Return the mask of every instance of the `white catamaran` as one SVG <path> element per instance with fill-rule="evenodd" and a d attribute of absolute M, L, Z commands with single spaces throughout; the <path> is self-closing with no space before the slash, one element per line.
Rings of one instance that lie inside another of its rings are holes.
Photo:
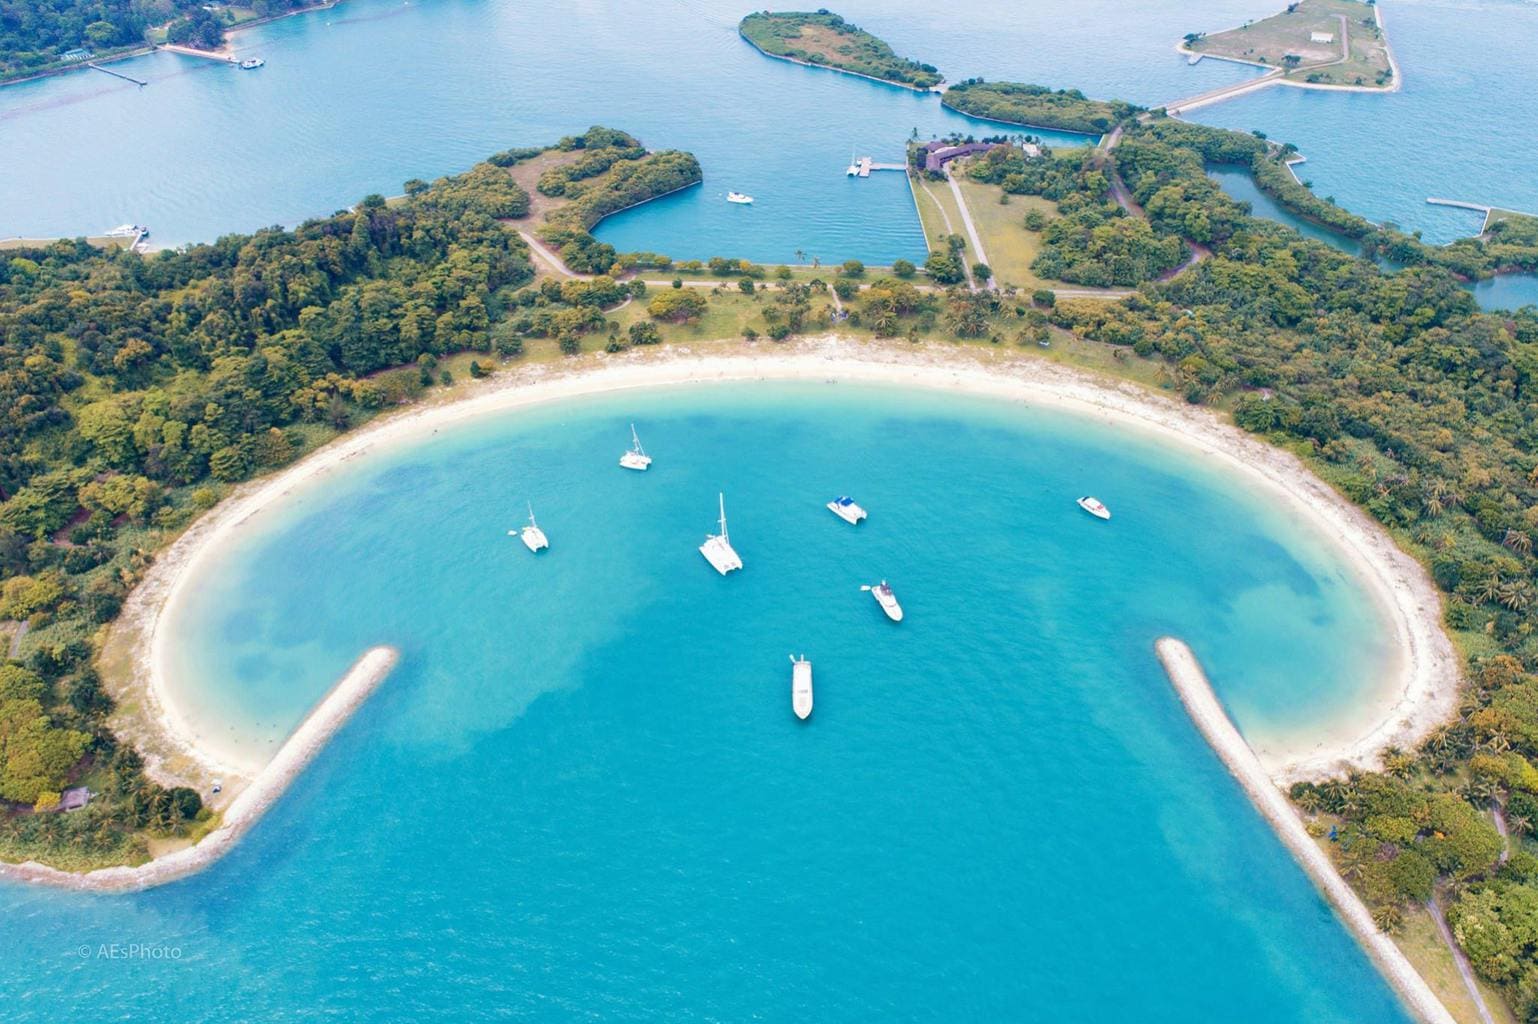
<path fill-rule="evenodd" d="M 633 470 L 644 471 L 648 469 L 653 460 L 643 449 L 634 425 L 632 423 L 632 432 L 633 444 L 631 449 L 624 453 L 619 461 L 621 467 Z"/>
<path fill-rule="evenodd" d="M 724 493 L 719 498 L 720 515 L 719 522 L 720 533 L 709 535 L 699 549 L 711 566 L 724 576 L 733 571 L 743 569 L 743 562 L 730 543 L 724 509 Z"/>
<path fill-rule="evenodd" d="M 852 525 L 856 524 L 867 517 L 867 511 L 847 496 L 841 496 L 827 503 L 826 507 L 836 515 Z"/>
<path fill-rule="evenodd" d="M 545 534 L 537 524 L 530 503 L 529 508 L 529 524 L 520 530 L 509 530 L 509 536 L 518 535 L 531 552 L 537 552 L 549 547 L 549 543 Z"/>
<path fill-rule="evenodd" d="M 803 655 L 798 658 L 792 654 L 790 659 L 793 665 L 792 694 L 792 703 L 793 711 L 799 719 L 804 720 L 809 717 L 813 709 L 812 665 Z"/>

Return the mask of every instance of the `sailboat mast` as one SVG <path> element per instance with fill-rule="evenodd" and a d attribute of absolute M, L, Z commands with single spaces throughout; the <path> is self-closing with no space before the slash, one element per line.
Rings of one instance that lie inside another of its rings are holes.
<path fill-rule="evenodd" d="M 724 492 L 718 494 L 720 509 L 720 513 L 719 524 L 721 532 L 721 538 L 729 543 L 729 538 L 724 510 Z"/>

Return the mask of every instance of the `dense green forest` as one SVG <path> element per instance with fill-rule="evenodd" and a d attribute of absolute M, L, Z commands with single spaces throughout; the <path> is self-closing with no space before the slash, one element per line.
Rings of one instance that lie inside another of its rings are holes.
<path fill-rule="evenodd" d="M 438 357 L 465 350 L 516 356 L 526 337 L 557 336 L 564 346 L 606 322 L 600 310 L 629 298 L 631 290 L 605 277 L 534 289 L 527 245 L 502 221 L 527 216 L 531 198 L 504 169 L 529 151 L 515 151 L 433 184 L 411 183 L 400 200 L 366 197 L 355 209 L 285 230 L 275 228 L 148 256 L 67 242 L 7 253 L 0 265 L 0 605 L 13 659 L 0 667 L 0 858 L 36 857 L 69 867 L 143 858 L 146 832 L 182 832 L 200 817 L 197 793 L 162 789 L 145 779 L 136 753 L 120 746 L 104 723 L 111 706 L 92 665 L 100 632 L 148 566 L 156 544 L 216 501 L 222 487 L 287 462 L 365 417 L 441 383 L 433 368 Z M 598 251 L 584 227 L 593 211 L 624 206 L 671 189 L 695 160 L 687 153 L 649 154 L 625 134 L 597 128 L 552 147 L 610 164 L 584 181 L 568 244 Z M 68 785 L 88 785 L 99 797 L 83 811 L 49 814 Z"/>
<path fill-rule="evenodd" d="M 87 50 L 99 55 L 146 45 L 150 28 L 166 27 L 166 41 L 214 49 L 223 42 L 225 28 L 235 20 L 228 7 L 201 4 L 195 0 L 0 0 L 0 80 L 62 66 L 61 55 L 74 50 Z M 311 0 L 256 0 L 248 6 L 255 17 L 268 17 L 311 5 Z"/>
<path fill-rule="evenodd" d="M 1008 82 L 987 82 L 979 77 L 953 84 L 941 97 L 944 105 L 965 114 L 1024 126 L 1096 134 L 1108 132 L 1117 124 L 1141 108 L 1119 101 L 1088 100 L 1079 90 L 1053 90 L 1045 86 Z"/>
<path fill-rule="evenodd" d="M 770 54 L 849 71 L 916 88 L 930 88 L 944 80 L 933 66 L 898 57 L 887 43 L 824 9 L 813 12 L 760 12 L 748 15 L 739 24 L 739 33 L 759 49 Z"/>

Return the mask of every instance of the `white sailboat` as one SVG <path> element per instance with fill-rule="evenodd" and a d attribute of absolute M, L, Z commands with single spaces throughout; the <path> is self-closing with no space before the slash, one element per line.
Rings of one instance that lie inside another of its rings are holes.
<path fill-rule="evenodd" d="M 804 720 L 809 717 L 813 709 L 812 664 L 802 655 L 799 659 L 793 655 L 789 658 L 793 665 L 792 692 L 792 703 L 793 711 L 799 719 Z"/>
<path fill-rule="evenodd" d="M 743 569 L 743 563 L 730 542 L 724 510 L 724 493 L 719 498 L 720 513 L 719 524 L 720 534 L 709 535 L 699 549 L 707 561 L 723 576 L 733 571 Z"/>
<path fill-rule="evenodd" d="M 859 175 L 859 166 L 854 152 L 852 149 L 850 163 L 846 169 L 846 175 L 852 177 Z"/>
<path fill-rule="evenodd" d="M 545 534 L 537 523 L 530 503 L 529 508 L 529 524 L 520 530 L 509 530 L 509 536 L 518 535 L 527 548 L 532 552 L 537 552 L 549 547 L 549 542 Z"/>
<path fill-rule="evenodd" d="M 1102 520 L 1108 520 L 1112 517 L 1109 509 L 1100 501 L 1092 496 L 1083 496 L 1077 499 L 1077 504 L 1088 513 Z"/>
<path fill-rule="evenodd" d="M 853 526 L 867 517 L 867 511 L 847 496 L 841 496 L 827 503 L 826 507 L 840 518 Z"/>
<path fill-rule="evenodd" d="M 632 431 L 633 445 L 631 449 L 624 453 L 619 461 L 621 467 L 633 470 L 644 471 L 648 469 L 652 462 L 652 458 L 645 453 L 638 436 L 634 424 L 632 424 Z"/>
<path fill-rule="evenodd" d="M 883 580 L 877 585 L 870 585 L 862 586 L 862 590 L 871 592 L 887 617 L 895 622 L 901 622 L 904 614 L 902 609 L 896 598 L 894 593 L 887 581 Z"/>

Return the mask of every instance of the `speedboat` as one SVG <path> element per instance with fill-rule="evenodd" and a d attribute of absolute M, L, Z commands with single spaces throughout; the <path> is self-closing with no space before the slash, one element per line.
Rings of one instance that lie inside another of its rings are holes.
<path fill-rule="evenodd" d="M 631 449 L 624 453 L 619 461 L 621 467 L 633 470 L 644 471 L 648 469 L 652 462 L 652 458 L 644 452 L 633 423 L 632 430 L 633 445 Z"/>
<path fill-rule="evenodd" d="M 883 580 L 877 585 L 861 588 L 870 591 L 888 618 L 895 622 L 900 622 L 903 618 L 903 611 L 887 581 Z"/>
<path fill-rule="evenodd" d="M 265 66 L 265 61 L 261 58 L 248 58 L 240 61 L 239 65 L 240 69 L 247 70 L 257 69 Z"/>
<path fill-rule="evenodd" d="M 527 548 L 532 552 L 537 552 L 549 547 L 549 542 L 545 534 L 537 524 L 530 504 L 529 509 L 529 525 L 524 527 L 519 531 L 509 531 L 509 535 L 518 535 Z"/>
<path fill-rule="evenodd" d="M 1077 504 L 1088 513 L 1102 520 L 1108 520 L 1112 517 L 1109 509 L 1100 501 L 1092 496 L 1084 496 L 1077 499 Z"/>
<path fill-rule="evenodd" d="M 726 199 L 729 203 L 740 204 L 746 205 L 754 203 L 753 196 L 733 191 L 727 193 Z"/>
<path fill-rule="evenodd" d="M 867 517 L 867 511 L 847 496 L 841 496 L 827 503 L 826 507 L 836 515 L 852 525 L 856 524 Z"/>
<path fill-rule="evenodd" d="M 742 569 L 744 564 L 730 543 L 724 511 L 724 494 L 719 497 L 720 505 L 719 534 L 708 535 L 705 541 L 699 548 L 700 552 L 715 570 L 724 576 L 733 571 Z"/>
<path fill-rule="evenodd" d="M 813 710 L 812 664 L 802 655 L 801 657 L 791 656 L 791 661 L 793 665 L 792 700 L 793 711 L 799 719 L 806 720 Z"/>

